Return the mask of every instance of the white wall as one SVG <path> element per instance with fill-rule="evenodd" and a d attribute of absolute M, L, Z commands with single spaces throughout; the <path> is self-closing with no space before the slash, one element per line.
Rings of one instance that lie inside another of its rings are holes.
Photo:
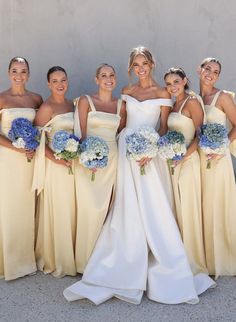
<path fill-rule="evenodd" d="M 235 58 L 236 54 L 236 0 L 223 1 L 219 0 L 94 0 L 0 0 L 0 92 L 8 86 L 7 71 L 8 62 L 13 56 L 22 55 L 29 59 L 31 70 L 31 77 L 28 87 L 46 97 L 48 93 L 46 81 L 46 72 L 52 65 L 61 65 L 67 69 L 70 81 L 70 89 L 68 94 L 71 98 L 94 90 L 93 76 L 97 65 L 103 62 L 113 63 L 117 70 L 119 83 L 116 92 L 118 96 L 120 90 L 128 81 L 126 70 L 129 53 L 132 47 L 142 44 L 150 48 L 157 60 L 156 79 L 162 83 L 162 76 L 166 69 L 174 65 L 178 65 L 184 68 L 192 83 L 194 90 L 198 89 L 197 75 L 195 71 L 197 66 L 205 56 L 217 56 L 222 62 L 223 68 L 219 86 L 236 92 Z"/>
<path fill-rule="evenodd" d="M 170 66 L 179 66 L 184 69 L 191 81 L 193 90 L 198 91 L 198 80 L 196 69 L 201 60 L 208 56 L 216 56 L 222 63 L 223 68 L 218 87 L 236 91 L 236 74 L 235 70 L 236 44 L 236 0 L 220 0 L 0 0 L 0 92 L 9 86 L 7 72 L 9 61 L 13 56 L 24 56 L 30 61 L 31 75 L 28 88 L 39 93 L 45 98 L 49 93 L 47 88 L 46 75 L 48 69 L 54 65 L 60 65 L 67 70 L 70 82 L 68 97 L 73 98 L 85 93 L 93 92 L 96 88 L 93 79 L 96 67 L 101 63 L 108 62 L 116 67 L 118 78 L 118 85 L 115 92 L 118 96 L 122 87 L 128 83 L 127 70 L 127 63 L 130 50 L 137 45 L 147 46 L 152 52 L 157 62 L 155 77 L 163 85 L 163 74 Z M 234 161 L 236 170 L 236 159 Z"/>

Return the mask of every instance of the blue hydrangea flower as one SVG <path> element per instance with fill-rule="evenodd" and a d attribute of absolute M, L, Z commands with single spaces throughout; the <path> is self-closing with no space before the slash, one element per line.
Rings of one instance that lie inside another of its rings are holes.
<path fill-rule="evenodd" d="M 181 161 L 183 158 L 186 152 L 186 147 L 184 135 L 180 132 L 174 130 L 172 131 L 168 131 L 164 136 L 160 137 L 157 143 L 158 148 L 158 152 L 161 157 L 161 158 L 166 159 L 171 171 L 171 174 L 174 174 L 174 165 L 175 167 L 174 161 Z"/>
<path fill-rule="evenodd" d="M 39 130 L 35 127 L 32 124 L 28 119 L 24 118 L 17 118 L 12 121 L 11 128 L 8 133 L 8 136 L 10 140 L 14 143 L 15 142 L 14 146 L 18 147 L 16 142 L 20 139 L 24 141 L 24 148 L 30 150 L 36 150 L 39 144 L 39 136 L 40 138 Z"/>
<path fill-rule="evenodd" d="M 80 163 L 85 167 L 89 169 L 95 169 L 102 168 L 106 167 L 108 162 L 109 148 L 107 144 L 102 138 L 94 136 L 90 136 L 92 137 L 87 137 L 81 144 L 80 148 L 81 150 L 80 159 Z M 91 180 L 94 181 L 95 179 L 95 172 L 92 172 Z"/>

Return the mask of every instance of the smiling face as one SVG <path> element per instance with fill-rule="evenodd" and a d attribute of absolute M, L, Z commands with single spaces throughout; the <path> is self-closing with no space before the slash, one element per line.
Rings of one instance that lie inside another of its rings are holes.
<path fill-rule="evenodd" d="M 11 82 L 13 86 L 24 86 L 27 81 L 29 77 L 29 72 L 27 64 L 24 62 L 13 62 L 10 67 L 9 70 L 8 74 Z"/>
<path fill-rule="evenodd" d="M 205 64 L 201 67 L 200 72 L 200 81 L 206 85 L 210 85 L 214 86 L 215 82 L 218 80 L 220 72 L 220 67 L 218 63 L 214 62 L 209 62 Z"/>
<path fill-rule="evenodd" d="M 65 95 L 66 92 L 68 88 L 68 80 L 66 74 L 62 71 L 56 71 L 52 73 L 51 73 L 49 78 L 48 85 L 52 93 L 59 95 Z"/>
<path fill-rule="evenodd" d="M 186 77 L 182 78 L 177 74 L 169 74 L 165 77 L 165 81 L 167 90 L 171 96 L 175 96 L 176 97 L 184 93 L 185 91 L 185 86 L 187 83 L 187 79 Z"/>
<path fill-rule="evenodd" d="M 95 81 L 98 86 L 102 89 L 108 90 L 111 91 L 115 88 L 116 84 L 116 76 L 115 72 L 112 67 L 108 66 L 103 66 L 99 71 L 99 72 L 95 78 Z"/>
<path fill-rule="evenodd" d="M 151 65 L 144 55 L 138 55 L 134 58 L 133 62 L 132 67 L 131 65 L 132 70 L 136 76 L 140 79 L 144 79 L 149 77 L 152 69 L 153 67 L 153 65 Z"/>

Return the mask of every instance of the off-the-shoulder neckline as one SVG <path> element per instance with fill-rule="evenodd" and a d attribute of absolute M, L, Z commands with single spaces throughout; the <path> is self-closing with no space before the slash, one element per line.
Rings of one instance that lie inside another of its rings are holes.
<path fill-rule="evenodd" d="M 170 100 L 171 102 L 171 99 L 165 98 L 152 98 L 141 101 L 130 95 L 126 94 L 122 94 L 122 96 L 127 96 L 135 100 L 136 102 L 141 103 L 149 101 L 162 100 Z"/>

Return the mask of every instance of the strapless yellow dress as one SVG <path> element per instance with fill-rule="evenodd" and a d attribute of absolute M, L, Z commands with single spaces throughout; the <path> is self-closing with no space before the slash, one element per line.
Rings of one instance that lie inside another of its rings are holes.
<path fill-rule="evenodd" d="M 87 126 L 87 136 L 98 136 L 105 140 L 109 147 L 109 159 L 107 167 L 100 169 L 96 172 L 96 177 L 94 182 L 91 181 L 91 171 L 85 168 L 77 162 L 75 169 L 76 189 L 77 211 L 77 224 L 76 247 L 76 258 L 77 272 L 83 273 L 85 267 L 91 254 L 101 230 L 109 208 L 116 179 L 117 161 L 117 148 L 116 135 L 120 120 L 120 113 L 121 101 L 118 101 L 117 114 L 114 114 L 96 111 L 95 107 L 90 97 L 88 95 L 87 97 L 89 101 L 91 110 L 88 115 Z M 78 116 L 78 112 L 76 109 L 75 116 L 75 131 L 79 136 L 79 131 L 78 127 L 79 123 Z"/>
<path fill-rule="evenodd" d="M 66 275 L 76 275 L 75 257 L 74 250 L 75 246 L 76 222 L 75 184 L 74 175 L 69 175 L 68 170 L 65 166 L 57 164 L 45 157 L 45 139 L 44 141 L 45 132 L 50 148 L 55 133 L 60 130 L 65 130 L 72 133 L 74 121 L 73 116 L 73 112 L 57 115 L 46 124 L 42 129 L 42 134 L 40 146 L 36 155 L 34 179 L 34 188 L 37 188 L 40 193 L 37 208 L 38 226 L 36 244 L 36 258 L 38 269 L 46 273 L 51 273 L 56 277 L 62 277 Z M 45 167 L 45 173 L 39 173 Z"/>
<path fill-rule="evenodd" d="M 235 231 L 236 223 L 236 191 L 235 180 L 232 162 L 229 149 L 228 148 L 226 155 L 220 159 L 211 161 L 211 168 L 206 170 L 206 160 L 205 155 L 201 152 L 202 193 L 203 191 L 203 215 L 204 237 L 207 267 L 210 274 L 217 276 L 222 275 L 236 275 L 236 235 Z M 226 114 L 216 106 L 220 91 L 216 93 L 211 105 L 205 105 L 206 116 L 209 123 L 219 123 L 225 126 L 227 125 L 227 121 Z"/>
<path fill-rule="evenodd" d="M 25 155 L 16 151 L 10 149 L 0 145 L 0 277 L 10 280 L 30 274 L 36 271 L 36 267 L 34 251 L 35 231 L 35 194 L 31 189 L 32 179 L 33 175 L 34 159 L 29 164 Z M 23 117 L 33 121 L 35 116 L 35 110 L 32 108 L 9 108 L 1 110 L 1 134 L 7 137 L 13 120 L 19 117 Z"/>
<path fill-rule="evenodd" d="M 203 234 L 201 199 L 201 188 L 200 165 L 200 158 L 198 152 L 194 151 L 187 159 L 178 165 L 175 169 L 174 175 L 171 176 L 174 194 L 176 209 L 176 217 L 183 241 L 193 273 L 196 274 L 202 272 L 207 272 L 205 258 Z M 195 127 L 192 119 L 182 114 L 182 110 L 189 97 L 183 102 L 179 112 L 171 112 L 168 119 L 168 129 L 180 132 L 184 135 L 186 144 L 188 147 L 190 145 L 195 136 Z"/>

